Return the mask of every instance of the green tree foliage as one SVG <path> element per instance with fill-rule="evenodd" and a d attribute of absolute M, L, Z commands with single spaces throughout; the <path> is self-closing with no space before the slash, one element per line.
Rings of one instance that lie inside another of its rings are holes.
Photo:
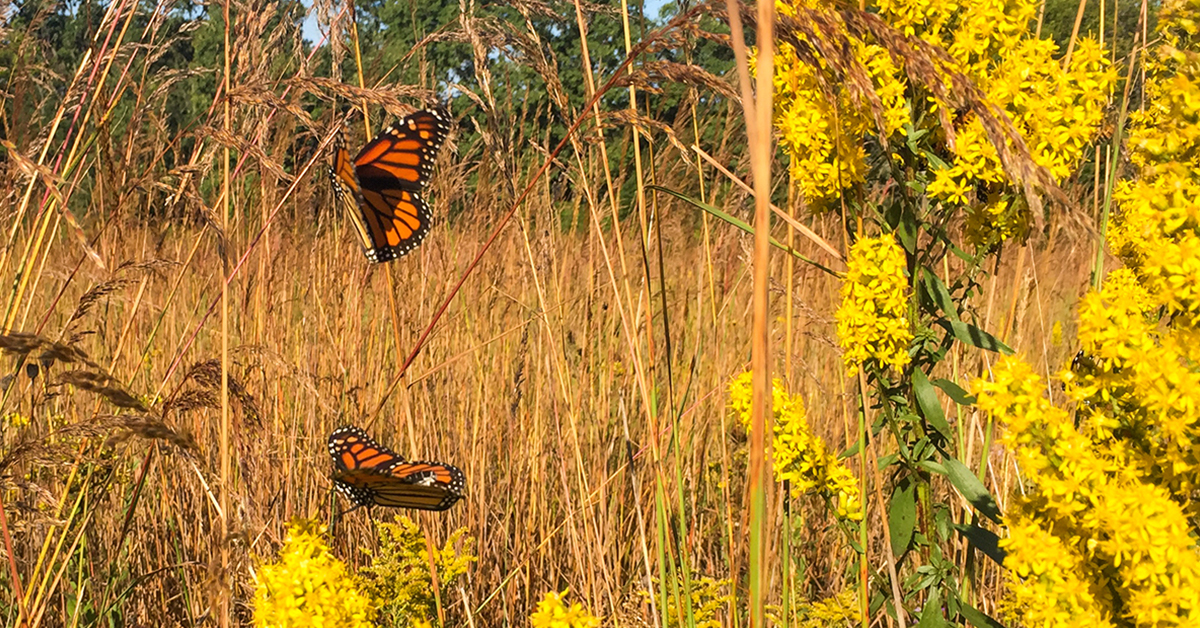
<path fill-rule="evenodd" d="M 1126 58 L 1134 44 L 1142 6 L 1140 2 L 1121 2 L 1116 3 L 1117 14 L 1115 18 L 1117 36 L 1114 44 L 1114 4 L 1108 1 L 1104 6 L 1105 36 L 1106 47 L 1119 59 Z M 1058 45 L 1060 50 L 1066 50 L 1079 8 L 1078 0 L 1046 0 L 1041 35 L 1053 39 Z M 1079 31 L 1079 37 L 1100 38 L 1099 26 L 1101 3 L 1093 1 L 1085 4 Z M 1157 19 L 1159 1 L 1149 2 L 1147 32 L 1153 32 Z"/>
<path fill-rule="evenodd" d="M 224 66 L 224 5 L 186 2 L 164 5 L 142 0 L 122 36 L 123 18 L 105 23 L 108 0 L 82 0 L 57 4 L 44 0 L 30 0 L 17 6 L 0 41 L 0 134 L 27 153 L 47 130 L 64 98 L 74 98 L 96 109 L 80 132 L 97 148 L 121 159 L 119 147 L 136 145 L 140 154 L 123 157 L 138 165 L 138 176 L 150 175 L 170 188 L 179 182 L 178 171 L 193 161 L 197 147 L 206 147 L 205 128 L 219 128 L 218 92 Z M 461 157 L 501 150 L 524 170 L 524 143 L 555 145 L 583 111 L 589 96 L 587 70 L 598 87 L 614 74 L 627 55 L 621 4 L 615 0 L 585 5 L 581 24 L 574 2 L 524 4 L 484 0 L 465 6 L 471 18 L 469 30 L 459 0 L 357 0 L 352 7 L 366 87 L 404 85 L 427 89 L 460 117 L 471 117 L 456 133 Z M 280 49 L 279 41 L 299 36 L 307 9 L 297 0 L 274 3 L 233 3 L 235 33 L 233 86 L 283 95 L 284 82 L 297 77 L 311 42 L 302 50 Z M 721 97 L 683 85 L 651 73 L 640 79 L 639 114 L 673 126 L 694 113 L 714 123 L 696 125 L 700 133 L 713 139 L 723 133 L 726 106 Z M 113 103 L 90 100 L 92 92 L 68 91 L 83 60 L 92 46 L 108 51 L 142 45 L 154 52 L 134 55 L 127 69 L 118 56 L 112 72 L 125 74 L 127 84 Z M 645 62 L 695 65 L 719 77 L 732 69 L 731 52 L 719 42 L 700 38 L 661 47 L 634 64 L 635 69 Z M 347 50 L 334 70 L 332 48 L 324 43 L 301 73 L 358 86 L 358 66 L 347 16 L 342 12 L 337 32 Z M 311 155 L 316 128 L 308 128 L 291 113 L 277 112 L 286 123 L 269 129 L 277 137 L 269 156 L 289 170 Z M 287 96 L 318 124 L 332 124 L 331 108 L 346 113 L 352 106 L 319 87 L 303 86 Z M 640 3 L 629 6 L 630 39 L 635 43 L 690 3 L 651 7 L 650 11 L 663 17 L 643 15 Z M 628 109 L 629 90 L 616 88 L 603 96 L 602 111 L 618 112 Z M 615 173 L 632 170 L 632 150 L 610 152 L 610 166 Z M 246 172 L 237 179 L 248 195 L 258 194 L 257 172 Z M 211 175 L 191 182 L 204 199 L 216 194 Z M 629 135 L 629 125 L 611 123 L 604 132 L 615 142 Z M 715 18 L 704 15 L 699 27 L 714 34 L 728 31 Z M 493 146 L 484 147 L 478 125 L 498 131 Z M 71 198 L 72 208 L 84 215 L 88 210 L 87 194 Z M 619 193 L 625 201 L 633 197 L 632 181 L 622 177 Z M 237 102 L 234 115 L 251 119 L 256 111 Z M 81 190 L 90 189 L 97 175 L 89 171 L 80 182 Z M 70 116 L 56 131 L 60 143 L 69 130 Z M 259 10 L 270 11 L 265 26 L 258 24 Z M 586 31 L 586 61 L 581 31 Z M 330 7 L 337 16 L 345 5 Z M 379 111 L 371 119 L 378 128 Z"/>

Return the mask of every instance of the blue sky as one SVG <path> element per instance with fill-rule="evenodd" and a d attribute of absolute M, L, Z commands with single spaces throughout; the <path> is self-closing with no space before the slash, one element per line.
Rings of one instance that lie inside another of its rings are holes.
<path fill-rule="evenodd" d="M 310 10 L 306 18 L 303 29 L 303 35 L 306 40 L 313 42 L 320 40 L 321 34 L 318 28 L 315 13 L 311 12 L 311 3 L 305 2 Z M 646 0 L 645 4 L 647 15 L 657 18 L 667 0 Z"/>

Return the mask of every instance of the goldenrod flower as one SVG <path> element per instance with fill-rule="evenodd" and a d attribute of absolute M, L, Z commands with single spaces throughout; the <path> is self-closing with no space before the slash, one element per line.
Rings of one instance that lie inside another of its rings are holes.
<path fill-rule="evenodd" d="M 908 305 L 905 295 L 906 283 L 904 274 L 905 260 L 903 251 L 889 234 L 876 238 L 863 238 L 852 246 L 848 263 L 848 271 L 842 286 L 842 304 L 836 313 L 839 344 L 843 349 L 843 361 L 847 368 L 848 376 L 852 378 L 867 359 L 874 359 L 885 365 L 901 368 L 909 362 L 908 348 L 913 337 L 907 316 Z"/>
<path fill-rule="evenodd" d="M 1068 67 L 1064 68 L 1055 42 L 1038 38 L 1027 28 L 1040 6 L 1036 0 L 989 0 L 982 2 L 918 0 L 874 0 L 867 8 L 909 36 L 917 37 L 950 53 L 947 66 L 935 68 L 949 85 L 951 73 L 964 74 L 982 89 L 989 104 L 1001 109 L 1024 139 L 1034 161 L 1062 181 L 1077 167 L 1103 118 L 1116 77 L 1101 46 L 1087 38 L 1078 42 Z M 912 126 L 923 122 L 911 120 L 903 69 L 886 49 L 873 41 L 852 36 L 833 13 L 824 15 L 824 37 L 843 36 L 866 75 L 877 98 L 874 110 L 823 64 L 824 59 L 802 60 L 790 44 L 782 43 L 775 58 L 775 122 L 782 147 L 791 157 L 791 174 L 802 197 L 817 205 L 866 180 L 866 136 L 893 138 Z M 990 246 L 1007 239 L 1025 237 L 1031 216 L 1027 205 L 1014 201 L 1020 195 L 1007 189 L 1007 174 L 979 119 L 971 117 L 956 125 L 953 156 L 938 155 L 949 167 L 938 169 L 926 192 L 938 199 L 968 208 L 969 234 L 978 245 Z M 778 13 L 795 18 L 804 9 L 821 13 L 829 10 L 814 0 L 776 0 Z M 930 97 L 929 107 L 934 110 L 951 107 Z M 996 192 L 985 198 L 975 198 L 976 188 Z"/>
<path fill-rule="evenodd" d="M 957 66 L 945 70 L 963 72 L 982 89 L 988 102 L 1002 109 L 1025 141 L 1034 162 L 1048 169 L 1058 181 L 1071 176 L 1103 119 L 1116 74 L 1107 61 L 1104 49 L 1093 40 L 1080 40 L 1067 67 L 1063 67 L 1053 40 L 1037 38 L 1028 28 L 1040 5 L 1034 0 L 989 0 L 982 2 L 938 2 L 931 0 L 876 0 L 880 16 L 912 36 L 916 36 L 949 52 Z M 965 205 L 968 210 L 968 236 L 974 244 L 987 248 L 1009 239 L 1025 238 L 1032 216 L 1027 205 L 1017 201 L 1020 195 L 1007 189 L 1007 177 L 998 155 L 979 118 L 971 116 L 955 129 L 954 158 L 947 168 L 938 170 L 927 189 L 929 194 L 950 204 Z M 984 198 L 974 198 L 979 187 L 990 191 Z M 936 107 L 948 107 L 947 103 L 935 102 Z"/>
<path fill-rule="evenodd" d="M 1109 246 L 1136 274 L 1157 305 L 1165 307 L 1176 321 L 1193 327 L 1200 323 L 1200 62 L 1200 50 L 1195 35 L 1197 4 L 1189 0 L 1165 0 L 1161 5 L 1158 35 L 1162 42 L 1146 56 L 1146 108 L 1131 115 L 1130 159 L 1139 170 L 1138 180 L 1119 183 L 1113 195 L 1119 207 L 1108 235 Z"/>
<path fill-rule="evenodd" d="M 729 606 L 733 599 L 731 592 L 732 581 L 728 579 L 715 579 L 708 576 L 693 574 L 689 581 L 691 622 L 689 624 L 687 609 L 683 607 L 683 599 L 672 595 L 667 596 L 664 612 L 664 625 L 668 628 L 680 628 L 684 626 L 691 628 L 722 628 L 721 612 Z M 682 574 L 677 574 L 676 586 L 680 592 L 686 590 Z M 654 596 L 653 592 L 643 590 L 638 593 L 643 600 L 648 601 Z M 655 585 L 659 585 L 659 578 L 653 578 Z"/>
<path fill-rule="evenodd" d="M 1043 529 L 1040 523 L 1026 517 L 1009 523 L 1009 537 L 1002 542 L 1006 551 L 1005 566 L 1009 569 L 1008 595 L 1001 600 L 1002 608 L 1011 619 L 1023 620 L 1025 626 L 1076 626 L 1080 628 L 1106 628 L 1113 625 L 1100 600 L 1104 592 L 1093 590 L 1092 572 L 1085 555 L 1077 549 L 1067 545 L 1058 537 Z"/>
<path fill-rule="evenodd" d="M 797 613 L 802 619 L 797 625 L 801 628 L 825 628 L 831 626 L 851 626 L 861 622 L 861 604 L 857 592 L 853 590 L 846 590 L 835 596 L 829 597 L 819 601 L 801 604 L 797 608 Z"/>
<path fill-rule="evenodd" d="M 879 131 L 889 136 L 899 131 L 909 119 L 905 98 L 906 85 L 901 72 L 885 49 L 875 44 L 852 40 L 856 56 L 862 64 L 883 107 L 882 119 L 885 129 L 875 130 L 876 120 L 870 109 L 848 90 L 840 86 L 829 89 L 828 77 L 822 78 L 817 72 L 823 72 L 800 60 L 789 43 L 781 43 L 775 58 L 774 122 L 780 133 L 780 144 L 791 158 L 791 174 L 802 196 L 812 202 L 818 203 L 825 199 L 836 198 L 843 190 L 864 180 L 868 170 L 862 137 Z M 778 11 L 786 15 L 795 15 L 795 6 L 812 4 L 797 2 L 777 2 Z"/>
<path fill-rule="evenodd" d="M 551 591 L 546 593 L 543 599 L 537 603 L 537 609 L 530 617 L 532 628 L 598 628 L 601 624 L 600 619 L 592 615 L 578 603 L 568 605 L 563 601 L 569 591 L 565 590 L 560 593 Z"/>
<path fill-rule="evenodd" d="M 773 416 L 774 434 L 772 454 L 775 479 L 780 482 L 789 481 L 794 495 L 812 491 L 818 493 L 827 500 L 838 517 L 854 520 L 862 520 L 862 504 L 856 478 L 827 448 L 824 440 L 813 434 L 808 424 L 802 398 L 798 395 L 788 395 L 780 379 L 773 382 Z M 730 383 L 730 406 L 738 416 L 746 430 L 750 430 L 750 402 L 752 391 L 752 372 L 744 372 Z"/>
<path fill-rule="evenodd" d="M 766 614 L 770 625 L 789 625 L 798 628 L 828 628 L 860 625 L 861 605 L 858 592 L 852 588 L 837 594 L 814 602 L 806 598 L 803 588 L 792 587 L 791 592 L 791 606 L 789 619 L 783 616 L 781 605 L 770 604 L 766 606 Z"/>
<path fill-rule="evenodd" d="M 256 575 L 254 602 L 254 624 L 259 627 L 282 628 L 371 628 L 375 615 L 375 601 L 361 593 L 343 563 L 332 555 L 324 539 L 325 526 L 314 521 L 298 520 L 292 523 L 277 562 L 261 566 Z"/>
<path fill-rule="evenodd" d="M 377 600 L 380 621 L 386 625 L 403 626 L 429 624 L 436 615 L 436 596 L 434 595 L 426 537 L 410 518 L 397 515 L 392 522 L 375 521 L 376 534 L 379 541 L 379 549 L 372 553 L 372 564 L 359 570 L 359 581 L 363 591 Z M 473 539 L 466 536 L 467 528 L 460 528 L 451 534 L 440 550 L 434 552 L 434 565 L 437 572 L 441 598 L 445 601 L 476 557 L 472 553 Z M 462 551 L 455 549 L 462 541 Z"/>
<path fill-rule="evenodd" d="M 12 428 L 20 428 L 28 426 L 30 424 L 30 420 L 28 416 L 24 415 L 17 411 L 11 411 L 4 414 L 2 418 L 0 418 L 0 423 L 8 426 Z"/>
<path fill-rule="evenodd" d="M 1165 354 L 1153 352 L 1154 339 L 1136 305 L 1118 306 L 1093 297 L 1081 317 L 1081 334 L 1091 335 L 1084 348 L 1099 358 L 1106 381 L 1100 385 L 1102 396 L 1120 403 L 1092 404 L 1091 437 L 1075 429 L 1071 416 L 1041 396 L 1045 388 L 1030 366 L 1016 358 L 1004 358 L 993 370 L 991 382 L 977 381 L 978 405 L 1005 424 L 1004 443 L 1015 452 L 1018 465 L 1027 478 L 1028 490 L 1010 506 L 1010 536 L 1001 543 L 1008 553 L 1009 583 L 1006 609 L 1011 619 L 1026 625 L 1081 626 L 1111 626 L 1118 620 L 1136 620 L 1137 625 L 1193 625 L 1200 620 L 1200 550 L 1190 532 L 1188 508 L 1200 473 L 1190 443 L 1200 443 L 1200 434 L 1179 416 L 1190 411 L 1173 389 L 1180 375 Z M 1104 310 L 1112 314 L 1104 326 L 1088 319 Z M 1125 326 L 1100 337 L 1100 327 Z M 1162 379 L 1154 382 L 1149 375 L 1153 364 Z"/>

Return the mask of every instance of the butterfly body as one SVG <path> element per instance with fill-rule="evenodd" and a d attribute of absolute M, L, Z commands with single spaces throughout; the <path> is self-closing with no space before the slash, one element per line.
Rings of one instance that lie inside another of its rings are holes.
<path fill-rule="evenodd" d="M 358 427 L 343 427 L 334 431 L 329 438 L 328 446 L 335 465 L 334 482 L 339 491 L 358 506 L 379 506 L 409 508 L 438 511 L 446 510 L 463 497 L 465 489 L 465 475 L 454 466 L 436 462 L 408 461 L 376 442 Z"/>
<path fill-rule="evenodd" d="M 433 163 L 450 130 L 449 115 L 439 108 L 414 112 L 386 129 L 372 140 L 351 160 L 343 138 L 339 135 L 335 148 L 334 163 L 330 173 L 335 193 L 355 228 L 368 260 L 375 263 L 391 261 L 408 253 L 423 241 L 428 232 L 431 218 L 428 206 L 421 195 L 432 173 Z"/>

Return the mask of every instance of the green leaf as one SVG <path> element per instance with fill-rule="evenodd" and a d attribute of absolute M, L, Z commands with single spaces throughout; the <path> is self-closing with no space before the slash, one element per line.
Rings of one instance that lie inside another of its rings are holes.
<path fill-rule="evenodd" d="M 911 543 L 916 521 L 916 493 L 914 483 L 907 479 L 897 484 L 893 492 L 888 514 L 888 519 L 890 538 L 893 554 L 898 557 L 904 554 L 908 549 Z"/>
<path fill-rule="evenodd" d="M 961 604 L 960 612 L 971 624 L 977 628 L 1005 628 L 1001 623 L 963 601 Z"/>
<path fill-rule="evenodd" d="M 958 340 L 975 347 L 1008 355 L 1015 354 L 1013 350 L 990 334 L 968 323 L 958 322 L 939 319 L 937 323 L 948 331 Z"/>
<path fill-rule="evenodd" d="M 942 614 L 940 590 L 934 587 L 931 591 L 925 602 L 918 622 L 915 628 L 940 628 L 948 625 Z"/>
<path fill-rule="evenodd" d="M 975 265 L 978 261 L 977 256 L 970 255 L 956 246 L 950 243 L 950 249 L 953 254 L 970 265 Z"/>
<path fill-rule="evenodd" d="M 914 368 L 912 374 L 912 384 L 917 403 L 928 424 L 940 434 L 946 441 L 950 441 L 953 433 L 947 421 L 943 410 L 931 383 L 924 372 L 918 368 Z"/>
<path fill-rule="evenodd" d="M 941 312 L 950 320 L 956 322 L 960 322 L 957 312 L 957 307 L 948 291 L 946 287 L 939 277 L 926 268 L 922 268 L 923 285 L 929 297 L 938 307 Z"/>
<path fill-rule="evenodd" d="M 999 537 L 993 532 L 985 528 L 975 525 L 956 523 L 952 527 L 969 540 L 970 544 L 1002 567 L 1007 553 L 999 547 Z"/>
<path fill-rule="evenodd" d="M 916 252 L 919 229 L 915 222 L 914 216 L 910 212 L 904 211 L 901 216 L 895 232 L 904 249 L 912 255 Z"/>
<path fill-rule="evenodd" d="M 966 406 L 974 405 L 976 401 L 976 397 L 970 394 L 964 389 L 957 384 L 947 379 L 937 379 L 932 382 L 934 386 L 939 388 L 958 404 Z"/>
<path fill-rule="evenodd" d="M 650 185 L 646 189 L 667 193 L 694 206 L 751 235 L 755 233 L 754 228 L 749 224 L 713 206 L 665 187 Z M 839 273 L 795 251 L 773 238 L 769 238 L 770 244 L 775 247 L 834 276 L 841 276 Z"/>
<path fill-rule="evenodd" d="M 947 470 L 947 476 L 954 487 L 971 503 L 974 508 L 998 524 L 1002 514 L 994 498 L 975 474 L 962 463 L 953 457 L 945 456 L 942 461 Z"/>
<path fill-rule="evenodd" d="M 935 154 L 919 150 L 913 150 L 930 162 L 934 170 L 948 169 L 950 165 Z"/>
<path fill-rule="evenodd" d="M 929 460 L 921 460 L 917 462 L 917 466 L 929 472 L 945 476 L 949 475 L 948 470 L 942 464 Z"/>

